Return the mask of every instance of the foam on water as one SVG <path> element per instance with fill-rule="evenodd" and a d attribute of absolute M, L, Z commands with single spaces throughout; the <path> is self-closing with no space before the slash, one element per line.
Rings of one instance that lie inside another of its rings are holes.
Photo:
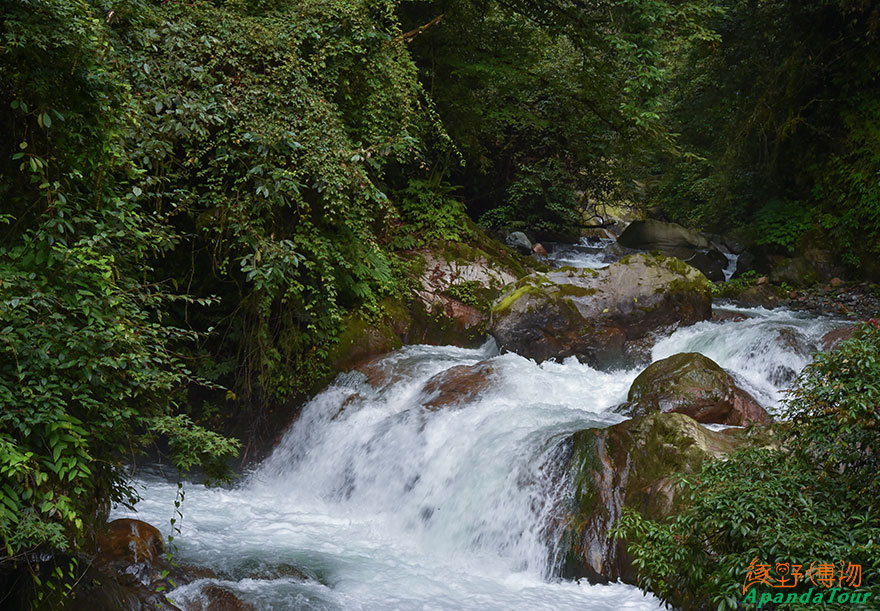
<path fill-rule="evenodd" d="M 223 584 L 260 609 L 472 610 L 658 610 L 657 600 L 625 585 L 593 586 L 554 579 L 559 564 L 559 501 L 565 494 L 555 459 L 559 441 L 575 430 L 612 425 L 622 418 L 610 409 L 623 401 L 638 369 L 603 373 L 575 361 L 537 363 L 513 354 L 499 355 L 492 342 L 477 350 L 409 345 L 374 365 L 373 385 L 362 372 L 344 374 L 310 402 L 269 459 L 229 490 L 188 486 L 178 552 L 179 561 L 213 568 Z M 741 322 L 703 323 L 677 331 L 654 347 L 655 360 L 680 351 L 700 351 L 738 375 L 765 405 L 774 406 L 785 378 L 773 368 L 778 365 L 798 372 L 810 356 L 792 351 L 791 345 L 813 346 L 834 323 L 779 310 L 737 309 L 749 317 Z M 485 360 L 492 368 L 489 387 L 464 405 L 428 410 L 423 386 L 434 375 L 457 365 L 472 365 Z M 159 477 L 146 478 L 138 516 L 162 528 L 171 516 L 176 486 Z M 172 598 L 183 604 L 198 597 L 202 581 L 173 591 Z M 292 566 L 309 575 L 306 581 L 290 576 Z"/>

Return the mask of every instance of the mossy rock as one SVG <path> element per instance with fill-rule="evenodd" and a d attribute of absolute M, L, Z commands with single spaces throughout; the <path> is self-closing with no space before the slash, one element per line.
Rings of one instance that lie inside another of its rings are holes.
<path fill-rule="evenodd" d="M 508 286 L 504 293 L 492 306 L 491 332 L 502 348 L 539 361 L 573 356 L 596 367 L 609 368 L 633 365 L 644 358 L 654 332 L 664 328 L 690 324 L 709 318 L 711 314 L 711 285 L 703 274 L 680 260 L 657 253 L 643 253 L 629 256 L 602 270 L 565 268 L 545 273 L 533 273 Z"/>
<path fill-rule="evenodd" d="M 737 386 L 732 376 L 712 360 L 699 353 L 680 353 L 653 363 L 636 378 L 629 391 L 628 400 L 621 411 L 630 416 L 644 415 L 655 412 L 674 412 L 686 414 L 701 423 L 713 423 L 731 425 L 770 424 L 770 417 L 755 399 L 744 390 Z"/>
<path fill-rule="evenodd" d="M 655 413 L 631 419 L 606 429 L 587 429 L 575 433 L 565 442 L 570 452 L 567 473 L 572 482 L 565 539 L 567 550 L 563 571 L 565 578 L 585 577 L 596 583 L 619 579 L 635 584 L 637 575 L 627 554 L 625 541 L 615 541 L 608 534 L 625 507 L 635 510 L 648 519 L 661 521 L 676 513 L 682 499 L 675 480 L 676 474 L 697 474 L 705 460 L 718 457 L 752 445 L 767 445 L 771 441 L 767 432 L 737 429 L 721 432 L 710 431 L 687 415 L 676 413 Z"/>

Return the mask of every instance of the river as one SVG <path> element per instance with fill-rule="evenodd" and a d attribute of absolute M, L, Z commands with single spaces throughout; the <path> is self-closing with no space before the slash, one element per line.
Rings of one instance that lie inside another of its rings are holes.
<path fill-rule="evenodd" d="M 492 340 L 477 349 L 411 345 L 387 355 L 374 366 L 372 380 L 360 372 L 343 374 L 307 404 L 272 455 L 231 487 L 210 489 L 188 484 L 175 554 L 177 562 L 210 567 L 220 578 L 197 581 L 171 592 L 170 598 L 184 607 L 200 595 L 201 586 L 219 582 L 259 609 L 398 610 L 648 611 L 661 608 L 657 600 L 626 584 L 595 585 L 558 580 L 559 557 L 556 513 L 566 492 L 555 472 L 554 453 L 559 442 L 574 430 L 614 424 L 623 418 L 610 409 L 623 401 L 638 369 L 602 373 L 572 359 L 539 364 L 514 354 L 499 354 Z M 807 362 L 823 334 L 841 323 L 790 311 L 727 307 L 747 317 L 738 322 L 705 322 L 678 330 L 654 345 L 653 360 L 686 351 L 699 351 L 722 365 L 772 413 L 782 396 L 780 391 Z M 431 410 L 423 386 L 432 376 L 452 367 L 483 362 L 492 365 L 491 386 L 465 405 Z M 135 516 L 169 532 L 177 484 L 153 472 L 139 477 L 143 497 L 136 514 L 118 509 L 113 517 Z"/>

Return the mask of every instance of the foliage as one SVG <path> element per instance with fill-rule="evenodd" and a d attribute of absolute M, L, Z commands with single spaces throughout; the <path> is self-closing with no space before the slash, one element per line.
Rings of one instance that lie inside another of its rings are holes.
<path fill-rule="evenodd" d="M 503 206 L 490 210 L 481 217 L 481 222 L 489 226 L 505 227 L 511 230 L 529 230 L 545 234 L 558 234 L 571 233 L 573 228 L 579 226 L 582 213 L 576 192 L 573 187 L 574 181 L 557 159 L 546 159 L 529 165 L 521 164 L 507 190 L 507 203 Z"/>
<path fill-rule="evenodd" d="M 406 188 L 396 193 L 401 224 L 395 228 L 391 246 L 398 250 L 408 250 L 426 245 L 433 240 L 443 240 L 457 242 L 462 241 L 469 236 L 468 227 L 462 221 L 465 216 L 464 205 L 452 196 L 454 189 L 447 185 L 437 185 L 432 181 L 414 178 L 409 180 Z"/>
<path fill-rule="evenodd" d="M 89 2 L 11 2 L 5 15 L 0 58 L 0 120 L 12 136 L 5 144 L 0 187 L 7 224 L 0 240 L 0 485 L 0 571 L 37 548 L 64 549 L 81 542 L 105 516 L 112 502 L 132 502 L 136 495 L 127 484 L 123 462 L 162 432 L 179 451 L 174 456 L 181 469 L 206 464 L 214 476 L 224 475 L 219 463 L 237 450 L 237 442 L 216 435 L 176 415 L 188 384 L 198 383 L 179 349 L 197 339 L 195 332 L 170 324 L 162 313 L 170 304 L 195 301 L 147 278 L 151 259 L 171 249 L 178 237 L 155 213 L 140 206 L 132 183 L 137 171 L 120 145 L 134 100 L 118 73 L 110 31 Z M 122 3 L 120 11 L 135 5 Z"/>
<path fill-rule="evenodd" d="M 737 296 L 744 290 L 754 285 L 757 280 L 761 277 L 759 273 L 754 270 L 749 270 L 736 277 L 726 281 L 712 282 L 711 287 L 713 296 L 725 298 L 732 298 Z"/>
<path fill-rule="evenodd" d="M 811 231 L 819 230 L 842 261 L 854 267 L 876 258 L 880 223 L 880 195 L 877 190 L 878 150 L 877 112 L 878 84 L 875 76 L 880 54 L 877 35 L 880 13 L 872 3 L 848 0 L 824 0 L 813 2 L 725 0 L 716 4 L 723 12 L 705 24 L 717 31 L 721 43 L 695 44 L 675 68 L 669 112 L 682 145 L 692 155 L 661 157 L 654 170 L 659 178 L 649 192 L 660 202 L 656 212 L 672 220 L 722 230 L 734 225 L 748 227 L 760 242 L 788 252 L 806 241 Z"/>
<path fill-rule="evenodd" d="M 470 213 L 493 225 L 535 226 L 539 232 L 572 234 L 604 204 L 641 202 L 644 170 L 656 149 L 675 149 L 674 136 L 668 131 L 664 109 L 665 83 L 672 59 L 682 47 L 714 37 L 699 22 L 714 11 L 714 3 L 698 0 L 683 2 L 543 2 L 446 0 L 432 3 L 412 3 L 403 14 L 414 28 L 442 14 L 442 21 L 414 38 L 411 46 L 422 78 L 462 159 L 444 149 L 425 159 L 431 169 L 462 188 L 461 193 Z"/>
<path fill-rule="evenodd" d="M 748 568 L 754 558 L 764 563 L 790 562 L 803 565 L 805 574 L 812 562 L 851 563 L 862 565 L 861 590 L 872 592 L 872 599 L 880 595 L 880 503 L 880 436 L 878 432 L 880 392 L 880 328 L 875 324 L 865 326 L 831 353 L 821 353 L 803 371 L 785 403 L 785 421 L 777 426 L 781 449 L 749 449 L 722 460 L 708 462 L 695 480 L 682 482 L 690 500 L 685 509 L 671 521 L 662 524 L 646 521 L 633 511 L 624 515 L 617 531 L 633 540 L 629 548 L 640 572 L 640 585 L 669 603 L 707 609 L 737 609 L 741 603 Z M 810 605 L 785 605 L 791 609 L 806 608 Z"/>

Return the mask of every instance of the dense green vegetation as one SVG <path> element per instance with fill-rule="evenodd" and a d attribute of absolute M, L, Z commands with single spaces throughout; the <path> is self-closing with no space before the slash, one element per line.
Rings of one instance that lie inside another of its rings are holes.
<path fill-rule="evenodd" d="M 691 161 L 658 158 L 653 190 L 661 214 L 679 222 L 723 229 L 742 224 L 752 230 L 757 241 L 785 253 L 824 235 L 843 262 L 854 267 L 873 263 L 880 251 L 880 194 L 877 177 L 880 170 L 878 122 L 880 87 L 876 74 L 880 55 L 880 7 L 864 0 L 770 1 L 723 0 L 717 3 L 720 13 L 709 22 L 722 43 L 695 44 L 677 68 L 669 108 L 682 148 L 696 156 Z"/>
<path fill-rule="evenodd" d="M 786 401 L 785 421 L 775 426 L 779 448 L 744 450 L 724 460 L 708 461 L 699 476 L 683 483 L 690 499 L 687 507 L 672 520 L 661 524 L 647 521 L 634 511 L 624 515 L 619 531 L 636 539 L 630 549 L 641 572 L 640 583 L 665 601 L 695 609 L 737 609 L 745 598 L 743 588 L 752 560 L 775 568 L 770 573 L 770 583 L 779 583 L 775 571 L 777 562 L 802 565 L 797 593 L 827 590 L 805 576 L 812 565 L 834 564 L 836 588 L 850 563 L 862 566 L 858 588 L 843 583 L 844 591 L 870 592 L 872 601 L 880 595 L 880 440 L 877 407 L 880 402 L 880 326 L 865 324 L 858 334 L 831 353 L 822 353 L 803 371 Z M 784 609 L 815 608 L 810 604 L 785 604 Z M 779 593 L 770 586 L 757 584 L 761 592 Z M 831 605 L 826 608 L 851 608 L 845 604 Z"/>
<path fill-rule="evenodd" d="M 345 316 L 380 317 L 388 298 L 411 299 L 412 251 L 443 241 L 467 242 L 477 238 L 472 218 L 491 228 L 526 229 L 539 237 L 575 236 L 582 226 L 606 221 L 608 207 L 634 207 L 689 224 L 752 229 L 769 248 L 792 249 L 817 232 L 831 238 L 843 262 L 858 267 L 880 253 L 877 8 L 862 0 L 803 2 L 718 0 L 478 1 L 401 2 L 396 0 L 7 0 L 0 22 L 0 302 L 0 575 L 33 552 L 84 546 L 112 503 L 134 501 L 123 466 L 146 448 L 168 451 L 182 470 L 198 467 L 219 478 L 240 444 L 218 432 L 237 431 L 247 444 L 272 433 L 273 413 L 286 415 L 328 375 Z M 449 294 L 476 306 L 472 287 Z M 771 453 L 766 468 L 784 468 Z M 813 396 L 794 397 L 807 410 Z"/>

